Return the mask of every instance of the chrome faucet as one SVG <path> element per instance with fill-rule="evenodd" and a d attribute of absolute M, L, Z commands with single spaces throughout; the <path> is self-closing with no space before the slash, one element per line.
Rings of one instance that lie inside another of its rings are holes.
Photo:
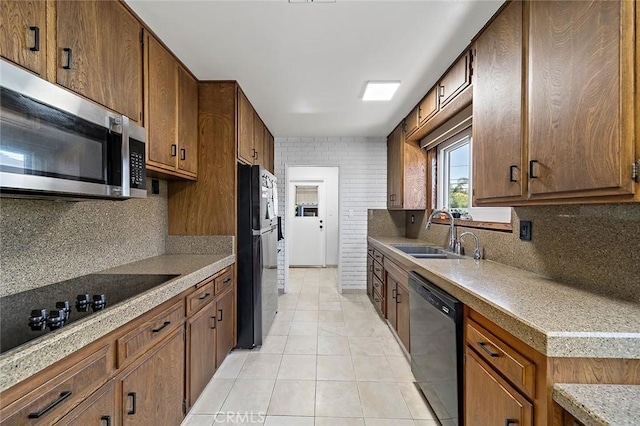
<path fill-rule="evenodd" d="M 476 260 L 480 260 L 481 258 L 481 254 L 479 246 L 479 239 L 475 233 L 471 232 L 463 232 L 459 237 L 458 244 L 460 244 L 460 240 L 461 242 L 463 236 L 468 235 L 474 236 L 473 237 L 475 241 L 475 246 L 473 258 Z"/>
<path fill-rule="evenodd" d="M 450 220 L 450 228 L 448 250 L 459 254 L 460 246 L 458 239 L 456 237 L 456 232 L 454 219 L 450 212 L 443 210 L 434 210 L 429 217 L 427 222 L 426 229 L 429 230 L 431 226 L 433 218 L 441 214 L 444 214 L 448 216 Z"/>

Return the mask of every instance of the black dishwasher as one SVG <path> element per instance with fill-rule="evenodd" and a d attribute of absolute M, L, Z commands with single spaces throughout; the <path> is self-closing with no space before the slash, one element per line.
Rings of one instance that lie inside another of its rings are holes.
<path fill-rule="evenodd" d="M 409 272 L 410 298 L 410 330 L 411 352 L 411 368 L 417 382 L 439 421 L 445 426 L 463 424 L 462 388 L 463 366 L 462 362 L 463 344 L 463 307 L 462 303 L 415 272 Z"/>

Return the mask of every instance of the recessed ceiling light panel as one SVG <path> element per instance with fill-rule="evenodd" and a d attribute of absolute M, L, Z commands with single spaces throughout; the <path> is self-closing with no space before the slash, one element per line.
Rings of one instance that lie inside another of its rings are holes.
<path fill-rule="evenodd" d="M 400 81 L 367 81 L 365 89 L 362 98 L 363 101 L 390 101 L 400 85 Z"/>

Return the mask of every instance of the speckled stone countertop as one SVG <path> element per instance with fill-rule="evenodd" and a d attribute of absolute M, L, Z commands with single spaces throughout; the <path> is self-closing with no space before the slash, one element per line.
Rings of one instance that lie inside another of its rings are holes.
<path fill-rule="evenodd" d="M 625 426 L 640 425 L 640 385 L 612 385 L 590 384 L 555 384 L 552 391 L 553 399 L 561 406 L 578 420 L 586 426 Z"/>
<path fill-rule="evenodd" d="M 553 357 L 631 358 L 640 360 L 640 305 L 592 293 L 562 284 L 536 274 L 487 260 L 476 261 L 471 258 L 459 259 L 416 259 L 394 248 L 390 244 L 422 244 L 420 240 L 397 237 L 369 237 L 369 241 L 385 255 L 408 270 L 414 270 L 493 322 L 543 354 Z"/>
<path fill-rule="evenodd" d="M 163 284 L 126 301 L 108 308 L 103 311 L 87 317 L 57 331 L 0 355 L 0 392 L 14 385 L 130 321 L 235 262 L 235 255 L 162 255 L 97 272 L 103 274 L 179 274 L 181 275 Z"/>

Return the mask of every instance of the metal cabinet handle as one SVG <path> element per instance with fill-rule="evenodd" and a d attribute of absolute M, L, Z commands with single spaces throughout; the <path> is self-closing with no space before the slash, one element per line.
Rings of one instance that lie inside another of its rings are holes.
<path fill-rule="evenodd" d="M 392 289 L 392 298 L 395 299 L 397 295 L 397 289 Z"/>
<path fill-rule="evenodd" d="M 37 412 L 30 413 L 27 418 L 33 419 L 37 419 L 43 416 L 53 409 L 62 402 L 66 399 L 72 395 L 72 391 L 65 391 L 60 393 L 59 397 L 54 401 L 41 410 Z"/>
<path fill-rule="evenodd" d="M 169 321 L 165 321 L 161 326 L 157 328 L 152 330 L 153 333 L 155 333 L 159 332 L 165 328 L 172 323 Z"/>
<path fill-rule="evenodd" d="M 445 87 L 441 85 L 440 85 L 438 89 L 439 91 L 439 97 L 444 97 L 445 95 L 444 91 Z"/>
<path fill-rule="evenodd" d="M 492 357 L 499 357 L 499 353 L 496 352 L 490 349 L 489 348 L 485 342 L 480 342 L 480 341 L 476 343 L 486 352 L 486 353 Z"/>
<path fill-rule="evenodd" d="M 128 398 L 131 398 L 131 403 L 132 409 L 127 412 L 128 415 L 135 415 L 136 413 L 136 393 L 134 392 L 129 392 L 127 395 Z"/>
<path fill-rule="evenodd" d="M 181 160 L 186 160 L 186 150 L 185 148 L 181 148 Z"/>
<path fill-rule="evenodd" d="M 107 415 L 105 415 L 100 418 L 101 421 L 105 421 L 106 426 L 111 426 L 111 416 Z"/>
<path fill-rule="evenodd" d="M 506 419 L 505 422 L 505 426 L 509 426 L 514 425 L 518 423 L 518 421 L 514 419 Z"/>
<path fill-rule="evenodd" d="M 213 329 L 216 329 L 217 321 L 217 320 L 216 316 L 210 317 L 212 320 L 212 326 L 209 328 Z"/>
<path fill-rule="evenodd" d="M 174 157 L 177 155 L 177 146 L 176 144 L 172 144 L 171 147 L 171 156 Z"/>
<path fill-rule="evenodd" d="M 514 170 L 518 169 L 517 168 L 517 165 L 511 165 L 509 174 L 510 178 L 509 181 L 512 182 L 517 182 L 517 181 L 514 176 Z"/>
<path fill-rule="evenodd" d="M 218 310 L 219 315 L 219 319 L 218 317 L 217 320 L 218 322 L 222 322 L 223 320 L 223 310 L 221 309 Z"/>
<path fill-rule="evenodd" d="M 231 280 L 231 278 L 229 277 L 227 278 L 223 281 L 223 284 L 226 284 L 230 282 Z"/>
<path fill-rule="evenodd" d="M 203 300 L 210 296 L 210 293 L 205 293 L 205 294 L 197 299 L 202 300 Z"/>
<path fill-rule="evenodd" d="M 397 304 L 401 303 L 400 300 L 400 296 L 402 295 L 396 292 L 396 302 Z"/>
<path fill-rule="evenodd" d="M 65 65 L 63 65 L 63 69 L 67 69 L 67 70 L 71 69 L 72 65 L 72 49 L 70 48 L 63 48 L 63 50 L 67 55 L 67 60 Z"/>
<path fill-rule="evenodd" d="M 30 26 L 29 28 L 34 34 L 34 44 L 31 48 L 30 46 L 30 51 L 34 51 L 35 52 L 40 50 L 40 31 L 38 26 Z"/>
<path fill-rule="evenodd" d="M 534 165 L 539 162 L 536 160 L 531 160 L 529 163 L 529 177 L 530 179 L 534 179 L 538 178 L 538 176 L 534 174 Z"/>

